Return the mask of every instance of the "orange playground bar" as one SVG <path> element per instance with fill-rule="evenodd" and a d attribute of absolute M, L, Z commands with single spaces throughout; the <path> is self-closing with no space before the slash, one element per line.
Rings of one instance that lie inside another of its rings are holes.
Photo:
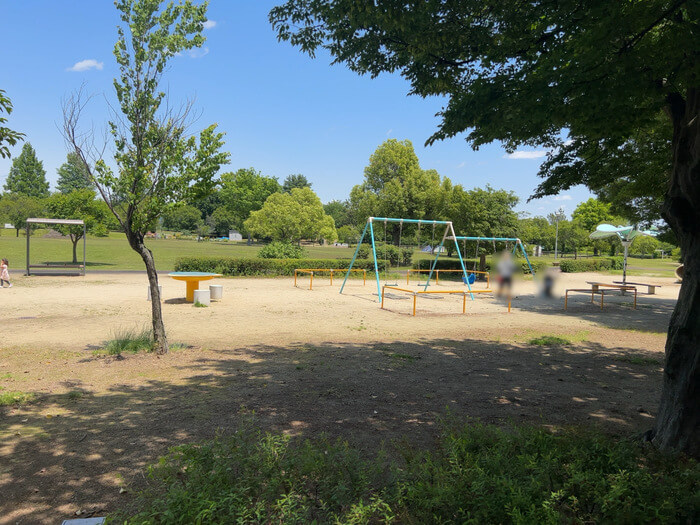
<path fill-rule="evenodd" d="M 463 297 L 463 309 L 462 314 L 466 313 L 466 298 L 468 294 L 483 293 L 493 293 L 493 291 L 489 289 L 481 290 L 443 290 L 419 291 L 386 285 L 382 287 L 382 295 L 381 308 L 384 309 L 385 290 L 391 290 L 411 294 L 413 297 L 413 311 L 412 315 L 416 316 L 416 308 L 417 298 L 419 295 L 436 294 L 461 294 Z M 511 299 L 509 296 L 508 305 L 508 312 L 511 312 Z"/>
<path fill-rule="evenodd" d="M 306 273 L 310 274 L 310 281 L 309 290 L 312 290 L 313 279 L 315 272 L 319 273 L 324 272 L 330 272 L 330 285 L 334 284 L 333 283 L 333 278 L 334 272 L 348 273 L 351 272 L 362 272 L 363 276 L 363 285 L 366 285 L 366 269 L 341 269 L 319 268 L 314 269 L 294 269 L 294 286 L 297 287 L 297 275 Z"/>

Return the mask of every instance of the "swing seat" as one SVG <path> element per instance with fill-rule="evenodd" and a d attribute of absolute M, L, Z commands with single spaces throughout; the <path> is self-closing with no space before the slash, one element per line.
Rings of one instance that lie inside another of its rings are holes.
<path fill-rule="evenodd" d="M 466 277 L 462 277 L 463 282 L 466 286 L 468 284 L 470 285 L 474 284 L 476 280 L 476 275 L 473 273 L 469 273 Z"/>

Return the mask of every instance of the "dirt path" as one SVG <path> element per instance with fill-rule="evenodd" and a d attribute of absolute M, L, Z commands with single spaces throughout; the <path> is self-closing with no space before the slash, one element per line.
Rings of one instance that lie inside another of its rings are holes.
<path fill-rule="evenodd" d="M 144 275 L 92 275 L 84 278 L 18 278 L 13 289 L 0 290 L 6 318 L 0 341 L 0 388 L 38 394 L 36 403 L 0 410 L 0 523 L 55 523 L 78 512 L 101 515 L 129 501 L 133 491 L 144 485 L 143 468 L 171 445 L 211 437 L 216 431 L 234 431 L 244 415 L 253 412 L 262 427 L 308 436 L 324 432 L 343 437 L 372 452 L 383 441 L 405 436 L 418 445 L 430 446 L 438 431 L 437 419 L 448 409 L 452 414 L 496 423 L 510 421 L 550 425 L 595 424 L 610 432 L 630 434 L 645 430 L 652 421 L 659 395 L 665 328 L 679 288 L 668 279 L 652 279 L 664 285 L 659 296 L 641 296 L 639 310 L 631 310 L 628 297 L 614 297 L 603 312 L 581 294 L 564 313 L 561 300 L 536 299 L 533 283 L 521 283 L 510 315 L 504 303 L 483 296 L 467 304 L 468 315 L 461 315 L 462 298 L 419 299 L 417 317 L 410 316 L 411 301 L 396 295 L 387 300 L 388 310 L 380 310 L 370 284 L 352 281 L 345 296 L 318 278 L 313 291 L 292 287 L 290 279 L 222 279 L 225 300 L 204 309 L 183 303 L 184 285 L 164 278 L 164 314 L 171 341 L 188 345 L 161 358 L 151 355 L 128 355 L 123 359 L 95 356 L 93 350 L 120 330 L 147 325 L 149 313 Z M 569 338 L 571 345 L 544 348 L 526 343 L 530 338 L 545 334 Z M 596 275 L 562 276 L 559 287 L 579 287 Z"/>

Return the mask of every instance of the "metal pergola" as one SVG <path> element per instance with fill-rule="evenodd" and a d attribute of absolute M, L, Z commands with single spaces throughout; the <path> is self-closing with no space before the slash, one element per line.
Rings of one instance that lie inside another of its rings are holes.
<path fill-rule="evenodd" d="M 75 268 L 78 266 L 72 265 L 64 265 L 60 266 L 54 265 L 30 265 L 30 245 L 31 233 L 30 229 L 32 224 L 64 225 L 83 226 L 83 263 L 79 267 L 81 275 L 85 275 L 86 261 L 86 226 L 84 220 L 74 219 L 59 219 L 37 218 L 28 218 L 26 221 L 26 237 L 27 241 L 26 256 L 26 275 L 29 277 L 31 268 L 57 269 L 58 268 Z"/>

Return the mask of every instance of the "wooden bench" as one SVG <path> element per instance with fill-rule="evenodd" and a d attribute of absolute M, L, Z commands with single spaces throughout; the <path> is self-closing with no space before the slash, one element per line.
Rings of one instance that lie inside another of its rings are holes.
<path fill-rule="evenodd" d="M 661 285 L 644 283 L 628 282 L 624 283 L 619 281 L 614 281 L 614 283 L 619 284 L 623 284 L 637 286 L 646 286 L 648 289 L 648 294 L 653 296 L 656 292 L 655 293 L 656 288 L 658 288 L 662 287 Z"/>
<path fill-rule="evenodd" d="M 565 296 L 565 311 L 568 307 L 568 296 L 569 292 L 574 292 L 591 294 L 591 301 L 593 304 L 595 295 L 599 294 L 601 298 L 600 305 L 602 310 L 604 306 L 604 299 L 605 293 L 616 292 L 624 293 L 626 291 L 634 292 L 634 309 L 637 309 L 637 290 L 634 286 L 611 284 L 606 283 L 588 282 L 593 287 L 589 289 L 566 289 Z"/>

